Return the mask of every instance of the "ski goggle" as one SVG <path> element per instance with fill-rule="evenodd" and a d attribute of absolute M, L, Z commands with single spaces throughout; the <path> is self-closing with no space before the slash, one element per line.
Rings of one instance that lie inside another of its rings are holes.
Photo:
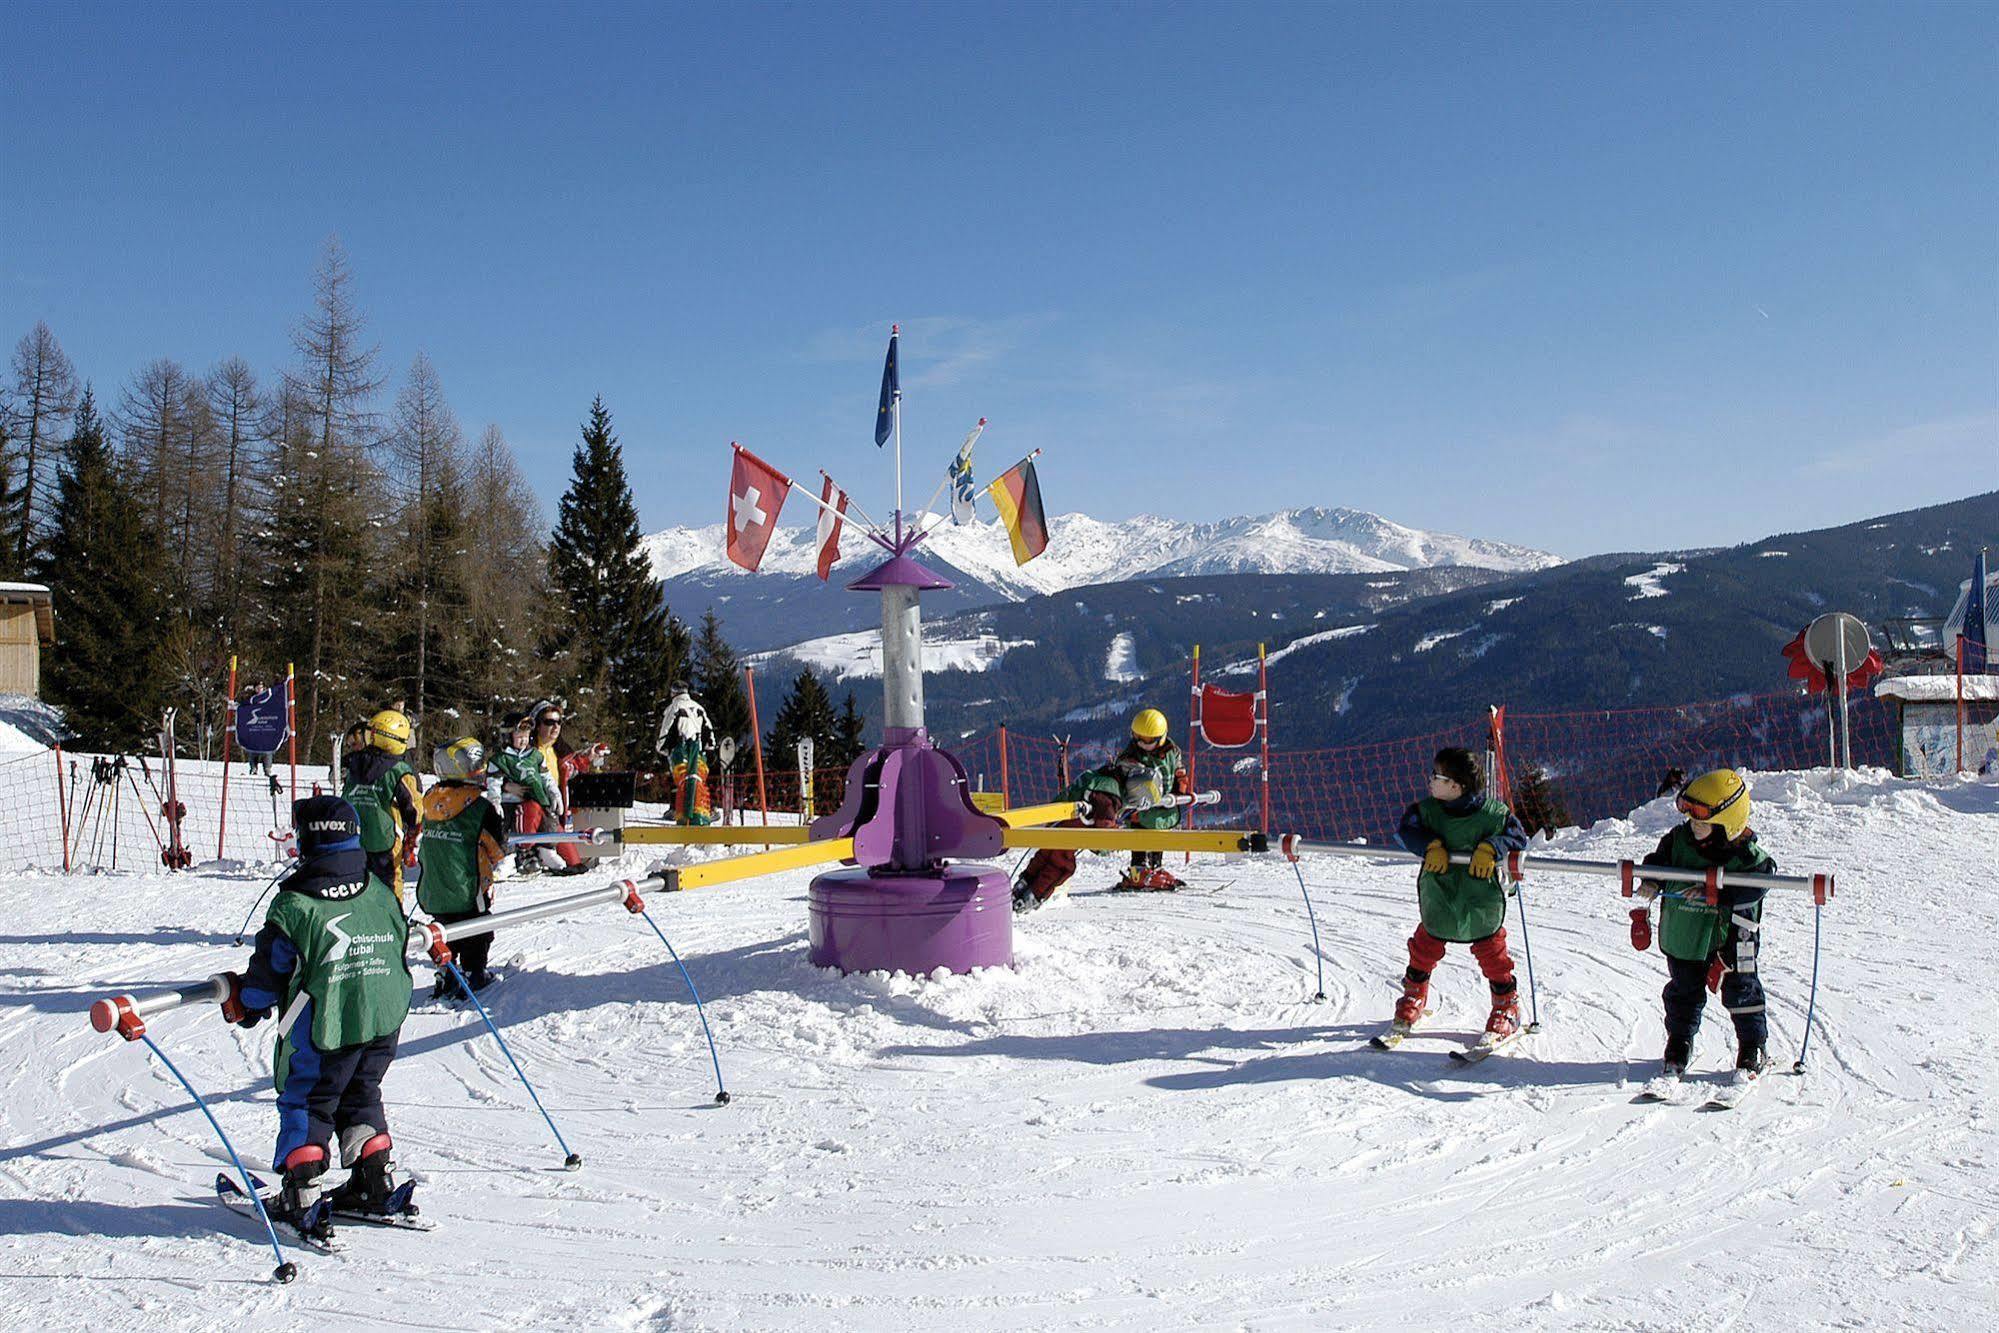
<path fill-rule="evenodd" d="M 559 715 L 545 715 L 538 720 L 538 725 L 545 726 L 559 726 L 563 724 L 564 719 Z"/>
<path fill-rule="evenodd" d="M 1737 803 L 1745 793 L 1746 788 L 1739 787 L 1725 799 L 1717 803 L 1702 802 L 1688 797 L 1683 791 L 1676 799 L 1676 808 L 1693 819 L 1710 823 L 1714 817 Z"/>

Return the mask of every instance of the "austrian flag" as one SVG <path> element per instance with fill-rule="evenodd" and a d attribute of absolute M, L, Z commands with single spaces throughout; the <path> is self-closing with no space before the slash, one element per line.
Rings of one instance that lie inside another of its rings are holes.
<path fill-rule="evenodd" d="M 830 477 L 822 472 L 823 484 L 817 527 L 817 554 L 816 573 L 821 582 L 829 580 L 831 571 L 839 558 L 839 542 L 849 501 L 846 493 L 838 488 Z"/>
<path fill-rule="evenodd" d="M 729 560 L 752 573 L 758 568 L 774 532 L 779 512 L 791 483 L 790 479 L 732 441 L 734 456 L 729 495 L 726 550 Z"/>

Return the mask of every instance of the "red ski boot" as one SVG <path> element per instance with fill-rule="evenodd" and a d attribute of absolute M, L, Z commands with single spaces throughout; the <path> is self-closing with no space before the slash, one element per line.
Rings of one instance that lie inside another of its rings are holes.
<path fill-rule="evenodd" d="M 1493 1043 L 1507 1039 L 1517 1034 L 1522 1026 L 1517 991 L 1509 991 L 1503 994 L 1495 993 L 1490 1014 L 1484 1030 L 1487 1038 Z"/>
<path fill-rule="evenodd" d="M 1393 1021 L 1387 1030 L 1370 1039 L 1373 1046 L 1382 1050 L 1392 1049 L 1400 1043 L 1420 1020 L 1428 1014 L 1427 1004 L 1428 982 L 1427 974 L 1419 981 L 1406 972 L 1402 984 L 1402 994 L 1396 1004 Z"/>

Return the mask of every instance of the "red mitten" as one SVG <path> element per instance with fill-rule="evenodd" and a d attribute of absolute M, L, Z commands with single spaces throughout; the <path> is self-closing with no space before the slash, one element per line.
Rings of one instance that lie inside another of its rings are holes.
<path fill-rule="evenodd" d="M 1644 952 L 1652 945 L 1653 935 L 1648 908 L 1640 907 L 1630 910 L 1630 936 L 1633 950 Z"/>
<path fill-rule="evenodd" d="M 1707 989 L 1711 992 L 1718 992 L 1726 969 L 1723 960 L 1718 956 L 1711 961 L 1707 976 Z"/>

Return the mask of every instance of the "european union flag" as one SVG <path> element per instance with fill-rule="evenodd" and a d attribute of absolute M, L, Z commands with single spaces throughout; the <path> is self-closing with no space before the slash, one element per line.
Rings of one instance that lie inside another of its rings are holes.
<path fill-rule="evenodd" d="M 1981 548 L 1974 565 L 1973 576 L 1968 589 L 1965 614 L 1961 632 L 1962 670 L 1966 673 L 1983 673 L 1989 669 L 1989 645 L 1987 641 L 1988 610 L 1986 603 L 1987 563 L 1985 551 Z"/>
<path fill-rule="evenodd" d="M 897 349 L 899 326 L 893 326 L 883 372 L 874 437 L 877 447 L 883 446 L 891 435 L 893 427 L 893 405 L 900 395 L 897 361 Z"/>

